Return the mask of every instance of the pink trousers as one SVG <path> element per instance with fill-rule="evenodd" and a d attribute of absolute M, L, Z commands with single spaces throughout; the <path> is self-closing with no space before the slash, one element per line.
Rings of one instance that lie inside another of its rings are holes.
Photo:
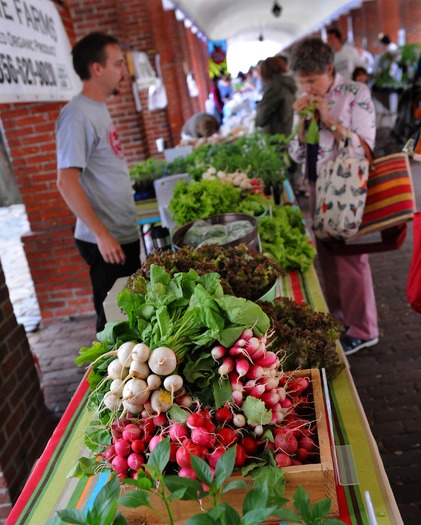
<path fill-rule="evenodd" d="M 367 254 L 350 256 L 344 256 L 334 255 L 325 248 L 324 243 L 316 238 L 316 247 L 323 278 L 325 296 L 329 312 L 340 320 L 349 328 L 347 332 L 350 336 L 362 339 L 371 339 L 379 336 L 378 328 L 377 311 L 370 265 Z M 314 209 L 314 197 L 315 187 L 310 182 L 310 205 L 312 212 Z"/>
<path fill-rule="evenodd" d="M 367 254 L 350 256 L 333 255 L 324 247 L 323 242 L 316 240 L 316 246 L 324 282 L 325 297 L 330 313 L 339 319 L 349 328 L 347 332 L 350 336 L 362 339 L 370 339 L 378 337 L 377 311 L 369 259 Z"/>

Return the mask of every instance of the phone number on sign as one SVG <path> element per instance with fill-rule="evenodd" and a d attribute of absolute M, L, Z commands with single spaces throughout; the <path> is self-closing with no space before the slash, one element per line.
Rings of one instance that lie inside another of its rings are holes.
<path fill-rule="evenodd" d="M 11 57 L 10 55 L 0 54 L 0 84 L 8 83 L 9 84 L 17 84 L 21 82 L 26 85 L 56 86 L 57 82 L 55 72 L 51 63 L 37 60 L 33 61 L 31 59 L 20 57 Z"/>

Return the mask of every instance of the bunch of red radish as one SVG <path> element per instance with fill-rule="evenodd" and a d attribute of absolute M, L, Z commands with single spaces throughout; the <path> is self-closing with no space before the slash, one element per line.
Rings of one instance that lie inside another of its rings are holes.
<path fill-rule="evenodd" d="M 223 377 L 228 377 L 229 379 L 235 404 L 240 407 L 247 396 L 251 396 L 264 402 L 266 408 L 272 412 L 272 424 L 278 424 L 282 422 L 285 416 L 291 409 L 291 401 L 287 399 L 285 388 L 281 380 L 285 375 L 279 371 L 280 361 L 275 353 L 267 350 L 265 337 L 254 337 L 252 329 L 245 329 L 232 347 L 228 349 L 220 345 L 213 348 L 211 352 L 213 358 L 219 363 L 218 373 Z M 262 425 L 258 425 L 253 429 L 256 435 L 261 436 L 264 430 Z"/>
<path fill-rule="evenodd" d="M 240 408 L 234 404 L 228 404 L 214 411 L 197 406 L 195 411 L 185 410 L 185 423 L 171 421 L 168 414 L 152 415 L 143 414 L 142 419 L 119 419 L 114 422 L 111 429 L 113 443 L 101 454 L 111 464 L 111 468 L 118 473 L 119 477 L 136 477 L 138 471 L 146 461 L 147 454 L 151 452 L 158 442 L 168 436 L 170 440 L 170 461 L 174 470 L 182 477 L 195 478 L 195 474 L 191 466 L 191 455 L 200 456 L 213 469 L 221 455 L 229 448 L 237 445 L 235 467 L 240 468 L 248 462 L 256 461 L 263 450 L 268 447 L 272 452 L 277 465 L 283 467 L 307 463 L 318 459 L 317 448 L 314 435 L 313 421 L 304 418 L 314 416 L 308 398 L 304 395 L 309 386 L 307 378 L 289 378 L 285 375 L 281 379 L 286 397 L 292 408 L 286 415 L 282 423 L 270 425 L 273 440 L 257 437 L 254 427 L 249 426 Z"/>

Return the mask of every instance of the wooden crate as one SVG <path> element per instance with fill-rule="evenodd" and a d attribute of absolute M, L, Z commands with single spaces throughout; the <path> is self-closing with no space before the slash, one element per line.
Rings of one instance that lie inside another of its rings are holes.
<path fill-rule="evenodd" d="M 320 463 L 314 464 L 285 467 L 285 497 L 292 501 L 292 494 L 300 484 L 305 488 L 313 504 L 322 499 L 329 497 L 332 501 L 330 517 L 338 517 L 339 513 L 333 464 L 320 374 L 318 369 L 307 370 L 294 372 L 292 377 L 307 377 L 311 379 L 311 384 L 317 423 L 318 440 L 320 456 Z M 146 507 L 135 509 L 122 507 L 121 510 L 129 525 L 163 525 L 161 521 Z M 175 501 L 173 505 L 174 517 L 174 525 L 183 525 L 191 516 L 200 512 L 199 503 L 190 501 Z M 225 495 L 223 499 L 241 513 L 242 505 L 245 495 L 253 487 L 253 481 L 248 477 L 243 478 L 247 485 L 248 489 L 239 489 L 231 491 Z M 152 506 L 165 516 L 165 509 L 160 499 L 151 497 Z M 235 473 L 230 479 L 232 480 L 241 477 L 241 473 Z M 278 519 L 267 520 L 267 523 L 280 523 Z M 203 508 L 209 508 L 209 504 L 204 499 Z M 131 490 L 126 487 L 122 490 Z"/>

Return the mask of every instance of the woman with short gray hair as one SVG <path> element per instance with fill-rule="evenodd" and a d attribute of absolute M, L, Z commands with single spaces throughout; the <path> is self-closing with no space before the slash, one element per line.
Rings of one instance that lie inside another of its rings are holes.
<path fill-rule="evenodd" d="M 346 80 L 334 71 L 333 53 L 330 47 L 320 39 L 308 38 L 296 44 L 292 50 L 290 57 L 290 68 L 302 92 L 294 105 L 299 130 L 290 145 L 290 153 L 295 162 L 304 163 L 306 175 L 309 180 L 311 209 L 314 213 L 315 185 L 318 174 L 325 163 L 337 156 L 339 142 L 342 136 L 349 135 L 355 153 L 363 158 L 374 146 L 375 134 L 375 113 L 370 91 L 366 85 L 356 82 Z M 348 331 L 340 339 L 345 352 L 349 355 L 361 349 L 375 345 L 378 341 L 377 311 L 368 254 L 347 256 L 334 255 L 327 250 L 324 242 L 316 238 L 316 246 L 323 277 L 326 300 L 331 314 L 342 320 Z M 306 117 L 298 117 L 299 113 L 310 106 L 313 106 L 319 129 L 319 144 L 306 144 L 305 133 L 309 122 Z"/>

